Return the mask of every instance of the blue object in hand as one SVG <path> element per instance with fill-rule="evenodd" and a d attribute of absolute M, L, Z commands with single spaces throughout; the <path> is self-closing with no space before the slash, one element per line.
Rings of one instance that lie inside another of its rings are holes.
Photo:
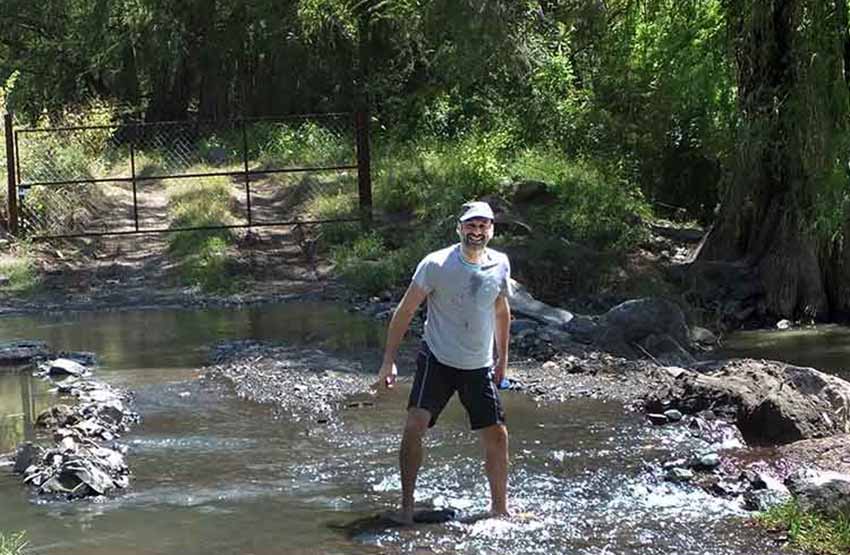
<path fill-rule="evenodd" d="M 506 377 L 504 377 L 498 385 L 498 389 L 504 390 L 505 389 L 509 389 L 511 384 L 510 380 Z"/>

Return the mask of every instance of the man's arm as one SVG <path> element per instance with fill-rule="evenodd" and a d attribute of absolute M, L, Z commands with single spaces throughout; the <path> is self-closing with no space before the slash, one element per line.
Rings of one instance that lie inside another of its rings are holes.
<path fill-rule="evenodd" d="M 401 301 L 394 312 L 388 328 L 383 361 L 378 376 L 378 386 L 393 387 L 397 375 L 397 371 L 394 361 L 403 338 L 417 309 L 427 296 L 426 290 L 412 282 Z"/>
<path fill-rule="evenodd" d="M 510 324 L 510 310 L 507 294 L 500 294 L 495 301 L 495 336 L 496 348 L 498 359 L 495 366 L 494 377 L 494 381 L 497 385 L 501 383 L 506 374 L 508 359 Z"/>

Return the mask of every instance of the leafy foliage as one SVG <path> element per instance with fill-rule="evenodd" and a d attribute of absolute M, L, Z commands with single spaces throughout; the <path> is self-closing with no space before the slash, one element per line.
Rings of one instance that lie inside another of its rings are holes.
<path fill-rule="evenodd" d="M 786 530 L 793 546 L 809 552 L 825 555 L 842 555 L 850 552 L 850 519 L 844 518 L 831 519 L 820 515 L 803 511 L 794 500 L 787 503 L 771 509 L 759 517 L 760 522 L 767 527 Z"/>

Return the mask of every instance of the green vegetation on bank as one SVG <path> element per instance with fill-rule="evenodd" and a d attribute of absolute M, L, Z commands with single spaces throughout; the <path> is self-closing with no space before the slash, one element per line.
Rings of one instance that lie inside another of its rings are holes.
<path fill-rule="evenodd" d="M 234 290 L 238 284 L 230 268 L 229 249 L 235 241 L 235 236 L 231 229 L 199 229 L 197 230 L 173 232 L 169 238 L 169 251 L 178 261 L 181 279 L 187 284 L 198 286 L 207 291 L 226 292 Z M 208 177 L 195 180 L 176 180 L 170 184 L 167 191 L 169 199 L 168 205 L 171 218 L 171 228 L 202 228 L 233 224 L 235 220 L 232 211 L 234 200 L 231 194 L 233 186 L 227 177 Z"/>
<path fill-rule="evenodd" d="M 793 547 L 809 553 L 821 555 L 845 555 L 850 552 L 850 518 L 837 518 L 833 519 L 820 515 L 802 511 L 794 500 L 763 513 L 759 518 L 760 522 L 768 528 L 786 531 Z"/>
<path fill-rule="evenodd" d="M 28 543 L 25 539 L 25 532 L 9 533 L 0 532 L 0 555 L 21 555 L 28 544 Z"/>

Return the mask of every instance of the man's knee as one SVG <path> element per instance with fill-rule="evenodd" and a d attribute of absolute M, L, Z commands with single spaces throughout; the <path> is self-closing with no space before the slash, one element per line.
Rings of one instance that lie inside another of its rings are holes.
<path fill-rule="evenodd" d="M 430 412 L 420 408 L 411 408 L 408 412 L 404 430 L 404 434 L 407 436 L 420 437 L 427 431 L 431 416 Z"/>
<path fill-rule="evenodd" d="M 507 427 L 502 424 L 495 424 L 482 430 L 482 437 L 485 443 L 488 447 L 499 448 L 506 447 L 508 443 L 508 434 Z"/>

